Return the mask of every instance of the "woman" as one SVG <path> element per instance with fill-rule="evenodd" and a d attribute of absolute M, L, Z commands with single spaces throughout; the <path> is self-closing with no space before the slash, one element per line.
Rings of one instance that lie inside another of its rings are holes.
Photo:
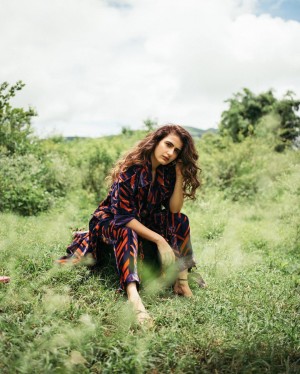
<path fill-rule="evenodd" d="M 195 193 L 200 184 L 196 173 L 200 170 L 196 164 L 198 157 L 192 137 L 185 129 L 177 125 L 166 125 L 149 134 L 141 141 L 120 160 L 116 164 L 111 173 L 111 181 L 112 185 L 106 199 L 102 201 L 94 213 L 89 226 L 89 232 L 83 233 L 76 233 L 73 243 L 67 249 L 69 255 L 62 258 L 60 262 L 69 261 L 78 262 L 84 256 L 91 254 L 96 258 L 97 246 L 101 248 L 101 242 L 113 244 L 116 261 L 120 277 L 120 287 L 126 291 L 129 300 L 132 304 L 137 315 L 138 322 L 143 322 L 150 319 L 138 292 L 138 286 L 140 282 L 137 270 L 137 258 L 138 254 L 142 256 L 142 240 L 145 239 L 156 244 L 163 267 L 171 266 L 175 261 L 178 266 L 178 274 L 174 287 L 174 293 L 188 297 L 193 296 L 188 284 L 187 270 L 195 265 L 190 239 L 190 232 L 188 219 L 185 215 L 180 213 L 185 198 L 195 199 Z"/>

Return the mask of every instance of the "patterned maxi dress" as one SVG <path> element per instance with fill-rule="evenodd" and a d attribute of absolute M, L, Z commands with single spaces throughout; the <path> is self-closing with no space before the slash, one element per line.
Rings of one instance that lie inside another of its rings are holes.
<path fill-rule="evenodd" d="M 134 231 L 125 225 L 135 218 L 150 229 L 163 236 L 172 248 L 181 270 L 195 266 L 192 248 L 190 240 L 190 230 L 188 217 L 181 213 L 170 213 L 169 208 L 169 201 L 174 189 L 176 179 L 175 166 L 171 165 L 164 166 L 160 165 L 156 170 L 155 180 L 152 182 L 152 166 L 150 160 L 143 165 L 133 165 L 126 171 L 121 173 L 112 186 L 105 200 L 103 200 L 93 214 L 89 224 L 89 231 L 75 233 L 73 242 L 67 249 L 68 255 L 61 258 L 59 262 L 71 261 L 77 263 L 89 254 L 97 261 L 97 252 L 101 251 L 101 243 L 112 244 L 114 251 L 118 271 L 120 278 L 120 286 L 123 290 L 125 284 L 133 281 L 140 282 L 137 269 L 137 262 L 138 254 L 142 259 L 142 241 Z"/>

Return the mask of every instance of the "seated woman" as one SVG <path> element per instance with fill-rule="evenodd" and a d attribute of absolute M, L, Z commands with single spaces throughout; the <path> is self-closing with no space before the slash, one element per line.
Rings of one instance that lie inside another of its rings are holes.
<path fill-rule="evenodd" d="M 141 240 L 145 239 L 156 244 L 163 267 L 167 267 L 175 262 L 178 267 L 178 274 L 174 287 L 174 293 L 188 297 L 192 296 L 187 277 L 188 269 L 192 268 L 195 264 L 190 238 L 190 230 L 188 218 L 180 212 L 185 198 L 195 199 L 195 193 L 200 184 L 197 174 L 200 169 L 196 164 L 198 157 L 192 137 L 185 129 L 177 125 L 165 125 L 148 135 L 118 161 L 111 173 L 111 187 L 107 196 L 100 204 L 94 213 L 89 225 L 89 231 L 85 233 L 76 233 L 73 243 L 66 249 L 69 254 L 59 262 L 70 261 L 77 262 L 90 253 L 95 259 L 97 251 L 97 246 L 101 248 L 101 243 L 108 243 L 113 245 L 118 270 L 120 277 L 120 287 L 126 291 L 129 300 L 132 304 L 136 313 L 138 322 L 143 322 L 150 319 L 138 292 L 138 287 L 140 282 L 137 266 L 137 258 L 142 250 Z"/>

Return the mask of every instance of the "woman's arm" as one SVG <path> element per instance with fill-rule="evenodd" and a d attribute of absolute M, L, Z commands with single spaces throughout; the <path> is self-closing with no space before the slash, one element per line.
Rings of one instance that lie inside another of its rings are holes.
<path fill-rule="evenodd" d="M 176 164 L 176 180 L 173 193 L 170 199 L 169 206 L 171 213 L 179 213 L 182 208 L 184 199 L 183 194 L 183 180 L 182 169 L 182 165 L 180 161 L 179 160 Z"/>
<path fill-rule="evenodd" d="M 156 244 L 161 257 L 161 261 L 163 266 L 168 266 L 175 262 L 175 257 L 174 253 L 172 249 L 167 242 L 162 236 L 155 232 L 151 230 L 137 220 L 137 219 L 133 219 L 125 225 L 127 227 L 135 231 L 139 236 Z"/>
<path fill-rule="evenodd" d="M 159 240 L 161 240 L 162 237 L 157 233 L 151 230 L 144 225 L 136 219 L 132 219 L 131 221 L 126 224 L 126 228 L 127 227 L 135 231 L 138 235 L 139 236 L 156 244 L 157 244 Z"/>

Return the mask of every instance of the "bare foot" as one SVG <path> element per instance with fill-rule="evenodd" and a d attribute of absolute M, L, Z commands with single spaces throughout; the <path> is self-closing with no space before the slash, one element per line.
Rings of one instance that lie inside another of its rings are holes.
<path fill-rule="evenodd" d="M 181 280 L 183 279 L 177 279 L 173 289 L 175 294 L 180 295 L 186 297 L 193 297 L 193 294 L 189 286 L 188 281 L 187 279 Z"/>
<path fill-rule="evenodd" d="M 147 312 L 143 303 L 140 297 L 136 287 L 136 283 L 129 283 L 126 290 L 127 292 L 128 300 L 131 304 L 135 313 L 137 321 L 139 325 L 148 326 L 150 326 L 149 327 L 153 325 L 153 321 L 151 317 L 148 312 Z"/>
<path fill-rule="evenodd" d="M 152 325 L 153 323 L 153 321 L 151 317 L 145 308 L 140 297 L 138 296 L 137 298 L 129 299 L 135 313 L 137 321 L 140 325 Z"/>
<path fill-rule="evenodd" d="M 6 276 L 0 276 L 0 283 L 6 283 L 10 282 L 10 277 Z"/>

